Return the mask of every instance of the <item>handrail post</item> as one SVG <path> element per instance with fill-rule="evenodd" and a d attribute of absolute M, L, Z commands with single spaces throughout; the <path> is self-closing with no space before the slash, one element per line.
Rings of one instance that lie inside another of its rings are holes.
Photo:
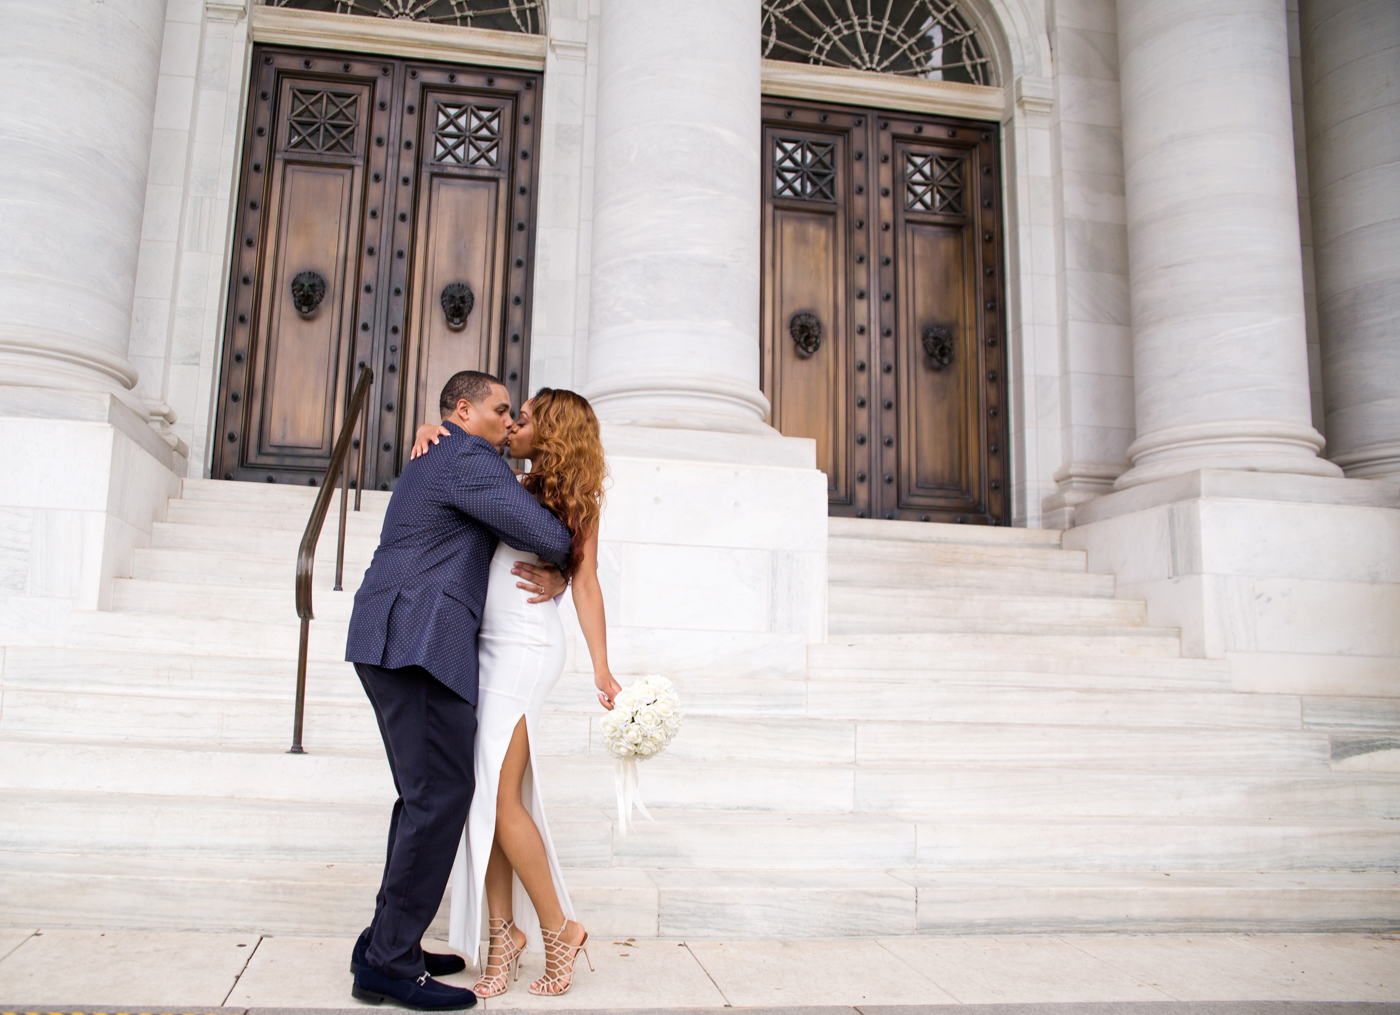
<path fill-rule="evenodd" d="M 333 591 L 343 591 L 343 584 L 344 557 L 346 534 L 348 501 L 349 493 L 349 467 L 347 463 L 342 466 L 341 475 L 341 488 L 335 581 L 333 587 Z"/>
<path fill-rule="evenodd" d="M 310 618 L 303 617 L 301 621 L 294 719 L 293 742 L 288 754 L 305 754 L 302 744 L 305 697 L 307 658 L 309 645 L 309 630 Z"/>
<path fill-rule="evenodd" d="M 359 465 L 357 473 L 354 506 L 354 511 L 359 512 L 361 508 L 361 496 L 364 484 L 367 444 L 367 422 L 368 412 L 362 412 L 360 420 L 360 448 Z"/>

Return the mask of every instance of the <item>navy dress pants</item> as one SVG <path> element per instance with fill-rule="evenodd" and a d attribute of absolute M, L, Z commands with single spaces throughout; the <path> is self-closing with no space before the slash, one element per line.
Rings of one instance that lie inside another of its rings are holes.
<path fill-rule="evenodd" d="M 355 668 L 374 708 L 398 795 L 392 811 L 384 872 L 371 925 L 366 961 L 392 978 L 416 978 L 426 971 L 420 941 L 439 909 L 464 829 L 474 789 L 474 741 L 476 723 L 474 707 L 419 666 L 391 669 L 355 662 Z"/>

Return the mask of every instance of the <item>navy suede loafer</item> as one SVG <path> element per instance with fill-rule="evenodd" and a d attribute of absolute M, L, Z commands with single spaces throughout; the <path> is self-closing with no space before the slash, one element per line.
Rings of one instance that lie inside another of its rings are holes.
<path fill-rule="evenodd" d="M 466 961 L 456 954 L 437 954 L 424 951 L 425 971 L 431 976 L 436 977 L 450 975 L 463 971 L 466 967 Z M 369 939 L 369 928 L 362 932 L 353 949 L 350 965 L 350 974 L 355 974 L 359 965 L 364 961 Z"/>
<path fill-rule="evenodd" d="M 469 989 L 452 987 L 434 980 L 426 972 L 419 977 L 400 979 L 390 977 L 371 965 L 361 964 L 356 973 L 351 993 L 354 998 L 373 1004 L 390 1001 L 410 1009 L 422 1011 L 447 1011 L 467 1009 L 478 1003 L 475 994 Z"/>

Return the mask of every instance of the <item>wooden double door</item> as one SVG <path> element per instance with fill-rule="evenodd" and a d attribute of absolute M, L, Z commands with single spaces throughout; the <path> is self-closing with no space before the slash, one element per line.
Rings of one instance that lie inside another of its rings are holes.
<path fill-rule="evenodd" d="M 772 424 L 786 435 L 816 439 L 818 466 L 827 476 L 831 515 L 1009 525 L 1002 239 L 997 124 L 777 100 L 764 101 L 763 385 L 773 407 Z"/>
<path fill-rule="evenodd" d="M 355 54 L 259 47 L 254 52 L 224 342 L 213 475 L 227 479 L 319 484 L 360 366 L 372 366 L 375 376 L 367 419 L 366 487 L 391 488 L 418 424 L 438 417 L 438 395 L 447 378 L 460 369 L 480 369 L 501 375 L 517 404 L 526 387 L 539 77 L 531 73 L 379 58 Z"/>

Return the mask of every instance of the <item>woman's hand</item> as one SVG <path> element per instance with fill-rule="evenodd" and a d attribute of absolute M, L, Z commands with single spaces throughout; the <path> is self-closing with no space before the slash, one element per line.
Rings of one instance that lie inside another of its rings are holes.
<path fill-rule="evenodd" d="M 595 673 L 595 685 L 598 690 L 598 697 L 605 710 L 614 710 L 616 697 L 622 689 L 609 672 Z"/>
<path fill-rule="evenodd" d="M 450 431 L 445 427 L 438 424 L 427 423 L 417 428 L 414 445 L 411 450 L 410 458 L 415 459 L 427 453 L 430 444 L 437 445 L 441 437 L 450 435 Z"/>

